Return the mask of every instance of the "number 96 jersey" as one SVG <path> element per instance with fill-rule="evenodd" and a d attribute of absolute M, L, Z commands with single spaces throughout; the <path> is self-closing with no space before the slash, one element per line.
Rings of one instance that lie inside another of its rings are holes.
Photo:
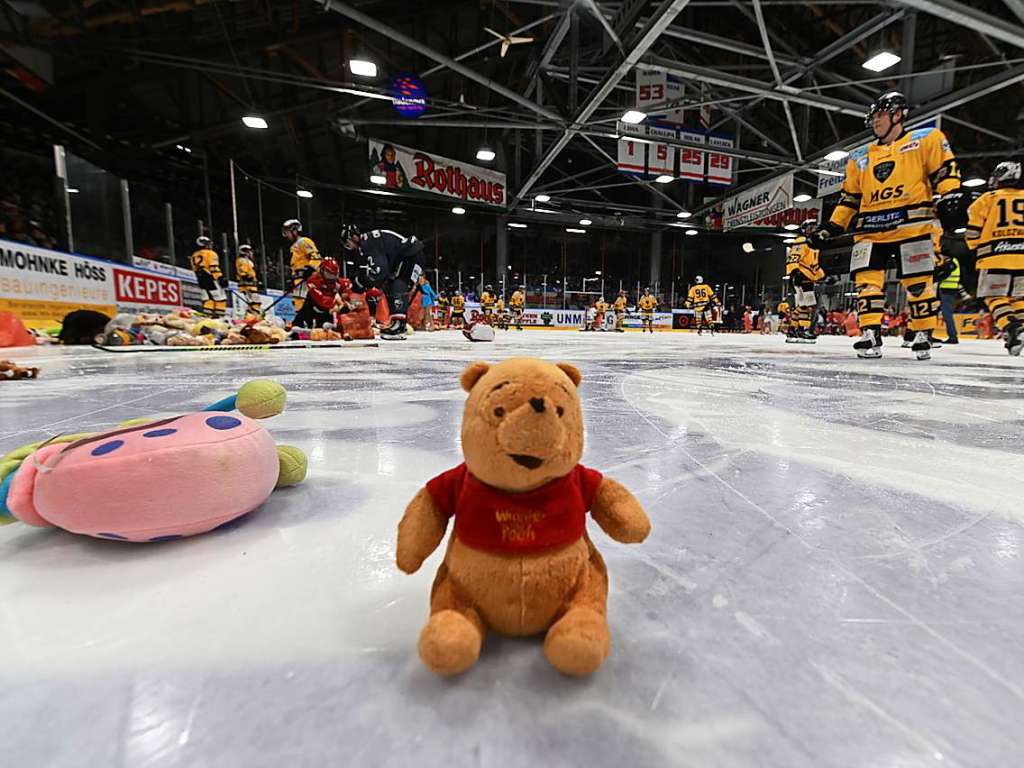
<path fill-rule="evenodd" d="M 1024 270 L 1024 189 L 1002 188 L 984 193 L 969 207 L 966 237 L 969 248 L 976 251 L 978 269 Z"/>
<path fill-rule="evenodd" d="M 887 146 L 874 142 L 853 152 L 847 164 L 846 177 L 839 202 L 830 220 L 844 229 L 853 228 L 871 233 L 859 239 L 889 243 L 930 236 L 934 217 L 932 201 L 935 194 L 943 195 L 960 188 L 960 173 L 948 141 L 942 132 L 934 127 L 908 131 Z"/>

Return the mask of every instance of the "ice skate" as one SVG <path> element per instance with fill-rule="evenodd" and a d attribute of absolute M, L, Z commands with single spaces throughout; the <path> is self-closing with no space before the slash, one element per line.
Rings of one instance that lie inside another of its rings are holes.
<path fill-rule="evenodd" d="M 394 340 L 405 340 L 407 336 L 407 330 L 405 318 L 397 316 L 392 316 L 390 324 L 385 328 L 380 331 L 380 338 L 383 340 L 393 341 Z"/>
<path fill-rule="evenodd" d="M 812 344 L 816 343 L 817 335 L 809 329 L 804 329 L 799 332 L 798 336 L 801 343 Z"/>
<path fill-rule="evenodd" d="M 912 343 L 912 348 L 918 360 L 929 360 L 931 357 L 930 353 L 932 345 L 929 335 L 927 331 L 918 331 L 915 336 Z"/>
<path fill-rule="evenodd" d="M 1007 326 L 1005 347 L 1011 356 L 1020 356 L 1024 346 L 1024 327 L 1018 322 L 1012 322 Z"/>
<path fill-rule="evenodd" d="M 862 337 L 852 345 L 856 351 L 859 358 L 867 359 L 880 358 L 882 355 L 881 350 L 882 342 L 877 330 L 868 328 L 863 331 Z"/>
<path fill-rule="evenodd" d="M 787 333 L 785 337 L 785 343 L 789 344 L 794 343 L 801 343 L 802 339 L 799 330 L 795 328 L 791 328 Z"/>

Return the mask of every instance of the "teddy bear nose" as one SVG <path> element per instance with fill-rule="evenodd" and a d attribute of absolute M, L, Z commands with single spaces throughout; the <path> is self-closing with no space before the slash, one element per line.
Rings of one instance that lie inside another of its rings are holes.
<path fill-rule="evenodd" d="M 531 398 L 529 402 L 534 411 L 538 413 L 543 413 L 545 409 L 545 403 L 543 398 Z"/>

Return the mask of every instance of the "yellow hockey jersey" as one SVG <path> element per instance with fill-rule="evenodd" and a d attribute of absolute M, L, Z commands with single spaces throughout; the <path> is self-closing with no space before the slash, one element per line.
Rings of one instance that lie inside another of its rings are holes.
<path fill-rule="evenodd" d="M 657 299 L 652 295 L 644 295 L 640 297 L 638 304 L 641 310 L 645 312 L 651 312 L 657 307 Z"/>
<path fill-rule="evenodd" d="M 603 299 L 599 299 L 599 300 L 595 302 L 595 308 L 598 313 L 604 313 L 608 311 L 609 305 Z"/>
<path fill-rule="evenodd" d="M 486 291 L 484 291 L 481 296 L 480 301 L 483 309 L 493 309 L 496 300 L 495 296 Z"/>
<path fill-rule="evenodd" d="M 321 261 L 321 256 L 314 241 L 310 237 L 302 236 L 297 239 L 290 247 L 291 256 L 290 261 L 290 268 L 293 273 L 304 271 L 307 267 L 319 268 Z"/>
<path fill-rule="evenodd" d="M 614 310 L 617 313 L 622 313 L 626 311 L 627 305 L 627 301 L 626 297 L 619 295 L 615 300 L 613 304 Z"/>
<path fill-rule="evenodd" d="M 780 315 L 784 315 L 790 312 L 790 305 L 785 301 L 781 301 L 777 306 L 777 313 Z"/>
<path fill-rule="evenodd" d="M 510 308 L 523 308 L 525 301 L 524 295 L 521 291 L 517 290 L 510 296 L 509 303 Z"/>
<path fill-rule="evenodd" d="M 966 237 L 968 246 L 976 252 L 978 268 L 1024 270 L 1024 189 L 1012 188 L 1002 188 L 982 194 L 969 208 Z"/>
<path fill-rule="evenodd" d="M 847 229 L 870 230 L 869 234 L 854 237 L 858 241 L 866 239 L 875 242 L 896 242 L 930 235 L 934 214 L 932 202 L 935 194 L 944 195 L 960 188 L 960 173 L 948 140 L 937 128 L 923 128 L 906 132 L 892 144 L 885 145 L 875 142 L 852 153 L 847 163 L 846 176 L 840 200 L 831 217 L 831 222 Z"/>
<path fill-rule="evenodd" d="M 691 287 L 688 294 L 687 303 L 697 309 L 702 309 L 715 302 L 716 298 L 713 289 L 706 284 L 700 283 Z"/>
<path fill-rule="evenodd" d="M 461 295 L 456 295 L 451 298 L 451 303 L 453 310 L 458 311 L 463 311 L 465 306 L 465 298 Z"/>
<path fill-rule="evenodd" d="M 495 303 L 495 310 L 499 313 L 504 311 L 505 307 L 505 303 L 503 299 L 499 297 Z"/>
<path fill-rule="evenodd" d="M 191 267 L 194 272 L 205 271 L 209 273 L 213 278 L 218 279 L 222 276 L 222 272 L 218 255 L 213 250 L 207 249 L 201 249 L 194 252 L 191 257 Z"/>
<path fill-rule="evenodd" d="M 239 283 L 251 284 L 255 283 L 257 277 L 253 261 L 246 257 L 241 256 L 236 258 L 236 277 Z"/>
<path fill-rule="evenodd" d="M 825 275 L 819 264 L 819 251 L 811 248 L 804 236 L 799 236 L 787 251 L 786 264 L 786 274 L 789 275 L 798 270 L 809 280 L 816 282 L 824 279 Z"/>

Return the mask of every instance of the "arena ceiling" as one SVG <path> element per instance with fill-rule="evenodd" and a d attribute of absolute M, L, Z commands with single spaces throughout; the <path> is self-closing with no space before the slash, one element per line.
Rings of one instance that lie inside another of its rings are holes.
<path fill-rule="evenodd" d="M 809 192 L 817 165 L 827 152 L 866 136 L 861 115 L 876 94 L 896 87 L 910 93 L 914 119 L 940 114 L 967 174 L 984 175 L 999 158 L 1020 151 L 1024 134 L 1024 0 L 906 0 L 902 2 L 767 0 L 500 0 L 411 2 L 387 0 L 0 0 L 0 45 L 7 75 L 0 84 L 0 137 L 7 145 L 37 149 L 46 142 L 63 144 L 114 172 L 169 182 L 203 162 L 222 174 L 230 157 L 250 173 L 280 182 L 368 192 L 365 137 L 379 138 L 471 162 L 484 142 L 498 152 L 494 165 L 509 174 L 509 204 L 523 212 L 542 191 L 573 212 L 626 213 L 670 222 L 679 209 L 697 210 L 739 188 L 793 169 Z M 637 66 L 663 71 L 685 82 L 682 100 L 666 105 L 698 112 L 700 103 L 712 105 L 712 129 L 737 136 L 738 178 L 730 190 L 696 184 L 659 185 L 626 177 L 615 170 L 616 119 L 634 103 L 634 71 Z M 397 115 L 387 97 L 387 77 L 397 72 L 416 72 L 429 92 L 427 112 L 414 121 Z M 883 47 L 903 57 L 898 66 L 877 75 L 861 67 L 866 58 Z M 351 58 L 371 59 L 378 64 L 379 78 L 359 78 L 348 71 Z M 267 131 L 248 131 L 239 120 L 251 112 L 267 118 Z M 532 39 L 501 52 L 502 43 L 487 30 Z"/>

